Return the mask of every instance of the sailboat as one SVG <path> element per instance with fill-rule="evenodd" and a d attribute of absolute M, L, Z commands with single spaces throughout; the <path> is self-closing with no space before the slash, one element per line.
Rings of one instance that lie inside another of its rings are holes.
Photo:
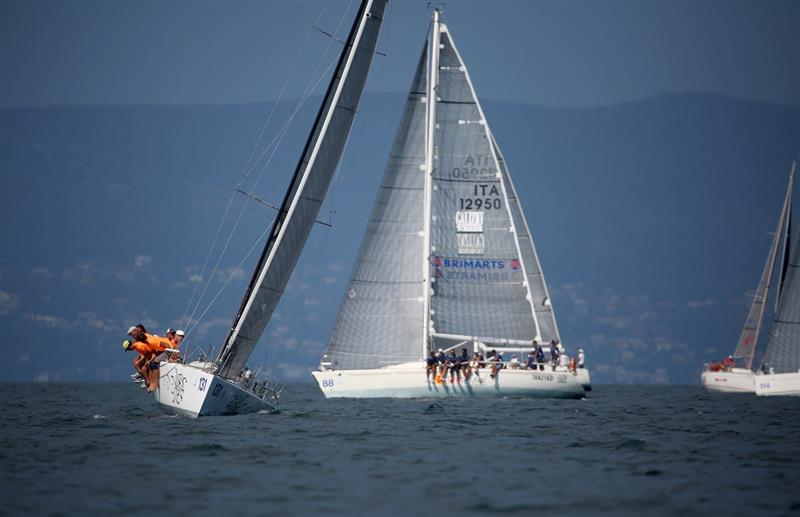
<path fill-rule="evenodd" d="M 505 369 L 492 376 L 487 368 L 460 382 L 443 382 L 426 375 L 425 358 L 438 349 L 503 354 L 507 363 L 512 355 L 530 352 L 534 343 L 562 347 L 547 287 L 530 231 L 504 159 L 477 98 L 468 71 L 438 10 L 433 11 L 433 20 L 410 89 L 403 114 L 364 237 L 329 340 L 318 370 L 312 373 L 326 397 L 418 397 L 472 395 L 583 398 L 590 384 L 589 371 L 565 368 Z"/>
<path fill-rule="evenodd" d="M 240 375 L 282 295 L 313 225 L 347 141 L 372 61 L 387 0 L 363 0 L 343 48 L 298 164 L 296 168 L 229 333 L 217 358 L 212 361 L 197 361 L 187 364 L 166 362 L 161 364 L 160 387 L 154 392 L 157 403 L 167 411 L 195 417 L 207 415 L 236 414 L 276 410 L 280 389 L 272 384 L 247 382 Z"/>
<path fill-rule="evenodd" d="M 791 232 L 791 203 L 787 215 L 784 246 L 785 254 L 781 274 L 781 285 L 776 303 L 776 309 L 765 350 L 761 360 L 761 366 L 754 378 L 756 394 L 760 396 L 785 395 L 800 396 L 800 278 L 797 274 L 800 270 L 800 246 L 798 246 L 798 234 L 794 240 L 794 249 L 791 250 L 790 236 Z M 798 162 L 794 160 L 790 177 L 790 190 Z M 787 198 L 792 194 L 787 193 Z"/>
<path fill-rule="evenodd" d="M 752 393 L 756 391 L 754 380 L 753 366 L 756 355 L 757 345 L 772 283 L 774 270 L 781 241 L 784 241 L 783 256 L 779 288 L 776 297 L 777 308 L 784 293 L 788 255 L 790 248 L 789 243 L 793 182 L 797 161 L 793 164 L 777 225 L 760 279 L 748 311 L 747 317 L 735 350 L 726 362 L 707 365 L 701 375 L 701 381 L 704 387 L 711 391 Z"/>

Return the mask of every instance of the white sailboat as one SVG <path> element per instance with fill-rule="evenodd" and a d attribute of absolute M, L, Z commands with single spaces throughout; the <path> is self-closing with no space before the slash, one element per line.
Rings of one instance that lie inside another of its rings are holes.
<path fill-rule="evenodd" d="M 213 361 L 198 361 L 187 364 L 166 362 L 161 364 L 160 387 L 154 392 L 157 403 L 167 411 L 192 416 L 247 413 L 276 408 L 280 389 L 263 383 L 240 382 L 239 378 L 247 360 L 264 330 L 286 286 L 313 225 L 346 143 L 361 96 L 376 46 L 386 0 L 364 0 L 361 4 L 298 164 L 229 334 L 217 358 Z"/>
<path fill-rule="evenodd" d="M 773 279 L 774 270 L 781 241 L 784 240 L 783 256 L 778 293 L 776 297 L 776 307 L 780 306 L 782 297 L 785 293 L 785 278 L 787 271 L 788 254 L 790 250 L 789 241 L 793 185 L 793 180 L 797 164 L 795 160 L 790 174 L 784 200 L 776 228 L 759 283 L 750 306 L 746 320 L 735 350 L 727 363 L 714 363 L 707 365 L 701 375 L 701 381 L 704 387 L 710 391 L 750 393 L 757 392 L 754 380 L 753 364 L 756 356 L 757 344 Z"/>
<path fill-rule="evenodd" d="M 573 373 L 568 368 L 504 369 L 493 379 L 487 370 L 458 384 L 439 383 L 427 376 L 424 361 L 431 351 L 467 348 L 470 352 L 498 351 L 509 361 L 511 354 L 529 352 L 535 341 L 542 344 L 560 343 L 557 325 L 533 240 L 505 162 L 478 101 L 470 77 L 449 30 L 437 9 L 407 99 L 403 116 L 350 280 L 319 370 L 312 373 L 326 397 L 419 397 L 465 395 L 583 398 L 591 382 L 586 368 Z"/>
<path fill-rule="evenodd" d="M 756 394 L 760 396 L 787 395 L 800 396 L 800 246 L 798 246 L 798 235 L 795 236 L 793 250 L 790 242 L 791 230 L 791 204 L 786 221 L 784 249 L 787 260 L 783 261 L 781 275 L 781 285 L 776 303 L 777 309 L 774 316 L 767 343 L 761 362 L 761 366 L 754 377 Z M 794 160 L 790 177 L 790 190 L 798 161 Z M 787 197 L 792 195 L 788 192 Z"/>

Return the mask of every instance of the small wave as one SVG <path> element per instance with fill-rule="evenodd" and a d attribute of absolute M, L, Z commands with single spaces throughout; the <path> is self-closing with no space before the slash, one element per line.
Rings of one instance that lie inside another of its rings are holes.
<path fill-rule="evenodd" d="M 627 439 L 614 446 L 614 450 L 630 450 L 628 449 L 637 450 L 643 450 L 647 444 L 644 440 L 640 439 Z"/>
<path fill-rule="evenodd" d="M 424 414 L 438 414 L 443 413 L 444 409 L 443 407 L 439 405 L 434 403 L 429 405 L 423 411 Z"/>
<path fill-rule="evenodd" d="M 111 417 L 104 415 L 96 414 L 91 418 L 96 419 L 107 419 Z"/>

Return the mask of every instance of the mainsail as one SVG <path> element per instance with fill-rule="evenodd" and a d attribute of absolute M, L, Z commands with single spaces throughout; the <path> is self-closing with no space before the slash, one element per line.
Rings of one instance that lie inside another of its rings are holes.
<path fill-rule="evenodd" d="M 346 42 L 299 162 L 237 315 L 218 359 L 221 376 L 228 378 L 237 377 L 263 332 L 286 286 L 313 225 L 346 143 L 359 102 L 374 53 L 386 0 L 364 0 Z"/>
<path fill-rule="evenodd" d="M 372 369 L 421 359 L 433 345 L 433 340 L 458 341 L 473 339 L 495 343 L 530 344 L 535 340 L 558 339 L 558 332 L 541 267 L 511 178 L 476 97 L 465 66 L 437 10 L 406 104 L 405 110 L 350 280 L 321 365 L 335 369 Z"/>
<path fill-rule="evenodd" d="M 780 214 L 777 227 L 773 237 L 769 253 L 757 288 L 750 306 L 747 317 L 733 356 L 735 360 L 747 369 L 751 369 L 755 354 L 756 346 L 762 323 L 773 275 L 779 244 L 783 237 L 785 226 L 788 230 L 790 222 L 791 200 L 794 172 L 794 166 L 789 180 L 783 205 Z M 778 298 L 784 284 L 784 273 L 781 274 Z M 788 252 L 788 231 L 786 237 L 784 255 Z M 782 272 L 786 271 L 785 265 L 786 257 L 784 257 Z"/>
<path fill-rule="evenodd" d="M 777 373 L 792 373 L 800 371 L 800 248 L 797 244 L 798 240 L 796 235 L 794 248 L 791 252 L 790 258 L 782 275 L 782 287 L 777 309 L 774 317 L 765 352 L 762 358 L 762 368 Z M 794 161 L 787 194 L 787 204 L 791 204 L 791 188 L 794 175 L 796 171 L 797 161 Z M 790 213 L 790 208 L 785 206 L 786 213 Z M 789 245 L 787 241 L 787 250 Z"/>
<path fill-rule="evenodd" d="M 426 84 L 427 44 L 421 57 L 409 92 L 404 111 L 358 255 L 322 362 L 338 369 L 366 369 L 418 360 L 423 336 L 423 310 L 422 289 L 424 278 L 419 266 L 422 260 L 424 177 L 421 166 L 425 161 Z"/>

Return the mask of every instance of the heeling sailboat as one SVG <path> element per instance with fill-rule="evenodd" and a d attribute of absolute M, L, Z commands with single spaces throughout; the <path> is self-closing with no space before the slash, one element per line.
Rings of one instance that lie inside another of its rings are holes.
<path fill-rule="evenodd" d="M 434 11 L 433 20 L 408 96 L 404 112 L 356 262 L 319 370 L 312 373 L 326 397 L 403 397 L 469 395 L 499 396 L 511 395 L 576 398 L 586 396 L 582 384 L 589 384 L 588 370 L 579 377 L 570 371 L 505 370 L 493 380 L 486 373 L 456 385 L 438 384 L 426 376 L 424 360 L 432 349 L 469 348 L 474 351 L 529 352 L 535 340 L 541 343 L 560 342 L 556 322 L 533 241 L 505 164 L 477 99 L 466 68 L 438 11 Z"/>
<path fill-rule="evenodd" d="M 276 393 L 265 385 L 253 389 L 238 382 L 241 371 L 264 330 L 286 286 L 313 225 L 346 143 L 364 87 L 377 42 L 386 0 L 364 0 L 361 4 L 288 189 L 224 346 L 215 362 L 162 363 L 161 386 L 155 393 L 156 400 L 166 410 L 193 416 L 246 413 L 274 409 L 277 402 Z"/>
<path fill-rule="evenodd" d="M 787 213 L 784 249 L 787 253 L 788 260 L 784 260 L 781 275 L 781 283 L 776 304 L 777 308 L 772 323 L 767 344 L 761 362 L 761 366 L 754 378 L 755 390 L 758 396 L 787 395 L 800 396 L 800 247 L 797 242 L 800 235 L 795 235 L 793 251 L 790 241 L 791 227 L 791 207 Z M 790 177 L 790 190 L 798 161 L 794 160 Z M 790 191 L 786 197 L 792 196 Z"/>
<path fill-rule="evenodd" d="M 707 365 L 701 375 L 701 382 L 707 390 L 723 392 L 755 392 L 753 367 L 757 346 L 773 278 L 774 269 L 781 240 L 784 240 L 784 245 L 780 287 L 783 286 L 789 249 L 788 242 L 790 227 L 793 182 L 796 166 L 796 160 L 793 164 L 777 225 L 760 279 L 749 308 L 746 320 L 732 358 L 733 362 L 726 365 L 715 363 Z M 781 296 L 781 288 L 776 297 L 778 301 Z"/>

